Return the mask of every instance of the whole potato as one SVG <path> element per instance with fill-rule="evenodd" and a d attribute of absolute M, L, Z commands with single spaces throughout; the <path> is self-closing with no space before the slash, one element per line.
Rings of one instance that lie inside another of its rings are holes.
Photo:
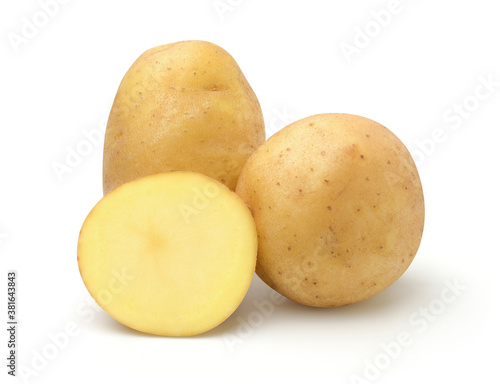
<path fill-rule="evenodd" d="M 125 183 L 140 177 L 171 170 L 185 170 L 198 172 L 216 179 L 234 190 L 240 172 L 247 159 L 265 139 L 265 133 L 262 112 L 257 98 L 238 65 L 229 53 L 217 45 L 202 41 L 183 41 L 153 48 L 147 51 L 138 58 L 125 75 L 119 87 L 109 116 L 105 138 L 103 166 L 103 185 L 105 194 Z"/>
<path fill-rule="evenodd" d="M 403 274 L 413 260 L 421 240 L 424 222 L 424 201 L 422 187 L 414 161 L 403 143 L 387 128 L 367 118 L 345 114 L 322 114 L 303 119 L 289 125 L 271 137 L 252 155 L 241 173 L 236 192 L 247 204 L 254 216 L 259 239 L 257 273 L 268 285 L 295 302 L 316 307 L 340 306 L 361 301 L 374 295 L 391 285 Z"/>

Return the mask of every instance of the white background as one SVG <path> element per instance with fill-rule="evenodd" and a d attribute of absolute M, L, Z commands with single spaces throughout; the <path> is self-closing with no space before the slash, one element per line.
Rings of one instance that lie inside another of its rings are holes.
<path fill-rule="evenodd" d="M 194 376 L 226 382 L 260 381 L 342 383 L 369 382 L 388 383 L 489 382 L 498 377 L 499 309 L 498 267 L 499 190 L 500 33 L 497 0 L 403 0 L 383 27 L 373 12 L 387 11 L 390 1 L 253 1 L 249 0 L 195 1 L 67 1 L 45 17 L 39 1 L 3 1 L 0 10 L 1 39 L 0 160 L 2 181 L 0 205 L 1 288 L 5 293 L 1 319 L 6 317 L 7 270 L 18 270 L 19 295 L 18 363 L 31 370 L 26 383 L 141 382 L 183 382 Z M 130 65 L 144 51 L 154 46 L 187 39 L 207 40 L 219 44 L 234 56 L 261 102 L 269 134 L 293 121 L 316 113 L 341 112 L 358 114 L 378 121 L 396 133 L 411 150 L 418 164 L 426 200 L 426 223 L 423 241 L 413 264 L 399 281 L 377 296 L 358 304 L 335 309 L 308 308 L 287 301 L 269 308 L 270 291 L 256 276 L 242 305 L 226 322 L 206 334 L 189 338 L 152 337 L 128 329 L 94 307 L 79 275 L 76 260 L 76 244 L 82 221 L 101 196 L 102 138 L 87 147 L 85 132 L 97 131 L 109 112 L 118 85 Z M 69 151 L 87 149 L 80 162 L 58 177 L 53 166 L 65 163 Z M 399 351 L 394 345 L 402 331 L 412 340 Z M 458 285 L 455 295 L 447 291 L 447 304 L 440 297 L 449 282 Z M 22 380 L 8 377 L 2 362 L 1 382 Z M 7 332 L 2 332 L 2 356 L 6 356 Z M 345 55 L 341 47 L 357 47 L 356 53 Z M 24 27 L 35 18 L 38 32 Z M 385 355 L 383 345 L 393 345 L 392 356 Z M 372 36 L 363 39 L 358 31 L 367 29 Z M 370 364 L 378 365 L 380 373 L 370 372 Z M 480 84 L 492 81 L 489 91 Z"/>

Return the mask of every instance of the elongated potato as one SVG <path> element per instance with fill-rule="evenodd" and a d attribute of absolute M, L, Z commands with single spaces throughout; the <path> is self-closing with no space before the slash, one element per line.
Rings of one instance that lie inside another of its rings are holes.
<path fill-rule="evenodd" d="M 263 116 L 258 100 L 235 60 L 222 48 L 214 44 L 201 41 L 184 41 L 156 47 L 147 51 L 138 58 L 125 75 L 120 85 L 110 113 L 105 137 L 103 167 L 103 185 L 105 194 L 124 183 L 146 175 L 172 170 L 185 170 L 198 172 L 216 179 L 234 190 L 240 172 L 247 159 L 265 139 Z"/>
<path fill-rule="evenodd" d="M 309 117 L 291 124 L 274 135 L 253 154 L 243 169 L 236 190 L 251 210 L 255 219 L 259 238 L 257 273 L 268 285 L 297 303 L 320 307 L 339 306 L 361 301 L 378 293 L 396 281 L 410 265 L 420 244 L 424 222 L 424 203 L 422 187 L 416 167 L 408 151 L 400 140 L 385 127 L 371 120 L 359 116 L 343 114 L 324 114 Z"/>
<path fill-rule="evenodd" d="M 152 334 L 172 336 L 189 336 L 208 331 L 224 321 L 238 306 L 247 292 L 255 270 L 257 243 L 255 224 L 248 209 L 239 197 L 222 184 L 206 176 L 191 172 L 177 171 L 148 176 L 125 184 L 105 196 L 92 210 L 83 224 L 78 241 L 78 264 L 82 278 L 89 292 L 101 307 L 115 319 L 133 329 Z"/>

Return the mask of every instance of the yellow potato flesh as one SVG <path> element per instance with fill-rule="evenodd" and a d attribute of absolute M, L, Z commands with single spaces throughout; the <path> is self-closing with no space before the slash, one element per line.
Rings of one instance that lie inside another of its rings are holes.
<path fill-rule="evenodd" d="M 371 120 L 357 116 L 342 114 L 323 114 L 309 117 L 291 124 L 273 136 L 254 153 L 243 169 L 236 190 L 251 210 L 255 219 L 259 238 L 257 273 L 267 284 L 293 301 L 307 305 L 320 307 L 339 306 L 358 302 L 374 295 L 395 282 L 410 265 L 420 244 L 424 221 L 424 204 L 422 188 L 416 167 L 408 151 L 399 139 L 385 127 Z"/>
<path fill-rule="evenodd" d="M 103 182 L 105 194 L 124 183 L 143 176 L 173 170 L 195 171 L 216 179 L 234 190 L 239 174 L 247 159 L 265 139 L 264 123 L 261 109 L 256 96 L 235 60 L 222 48 L 214 44 L 201 41 L 184 41 L 152 48 L 138 58 L 125 75 L 119 87 L 109 116 L 105 139 L 103 165 Z"/>
<path fill-rule="evenodd" d="M 81 275 L 89 292 L 102 308 L 117 320 L 131 328 L 152 334 L 174 336 L 190 336 L 210 330 L 226 319 L 238 306 L 247 292 L 254 272 L 257 248 L 255 224 L 247 207 L 237 195 L 219 182 L 200 174 L 179 171 L 148 176 L 123 185 L 103 198 L 93 209 L 83 224 L 78 243 L 78 261 Z"/>

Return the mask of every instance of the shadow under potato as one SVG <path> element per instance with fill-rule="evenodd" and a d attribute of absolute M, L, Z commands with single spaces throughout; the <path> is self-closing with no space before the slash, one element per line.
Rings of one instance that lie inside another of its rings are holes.
<path fill-rule="evenodd" d="M 314 327 L 327 321 L 338 325 L 372 321 L 377 318 L 387 318 L 401 312 L 405 315 L 416 309 L 416 302 L 420 302 L 426 298 L 428 294 L 426 289 L 427 283 L 423 277 L 416 274 L 407 274 L 383 291 L 372 297 L 360 302 L 340 307 L 324 308 L 310 307 L 295 303 L 276 293 L 255 275 L 247 295 L 241 304 L 231 316 L 215 328 L 202 334 L 191 336 L 189 338 L 219 337 L 236 333 L 243 323 L 252 323 L 251 318 L 260 313 L 258 317 L 262 319 L 262 323 L 252 328 L 266 327 L 266 323 L 270 326 L 274 326 L 279 323 L 283 324 L 300 322 L 307 327 Z M 165 337 L 141 332 L 130 328 L 117 321 L 103 311 L 99 311 L 96 315 L 94 326 L 109 331 L 131 336 L 144 337 Z M 281 328 L 275 328 L 278 332 Z"/>

